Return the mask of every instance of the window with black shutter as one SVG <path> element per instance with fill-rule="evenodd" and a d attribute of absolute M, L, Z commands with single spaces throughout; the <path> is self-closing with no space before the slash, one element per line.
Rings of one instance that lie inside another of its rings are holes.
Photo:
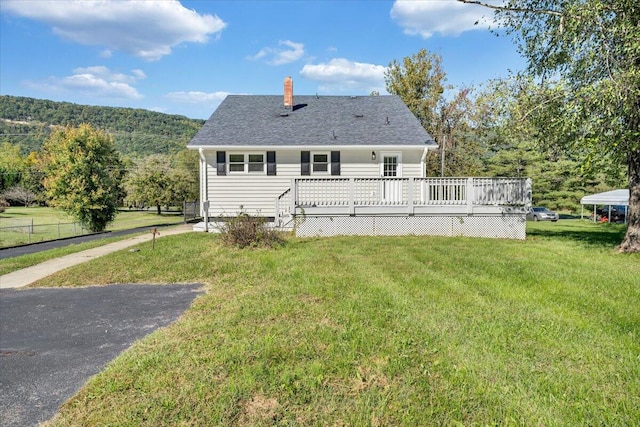
<path fill-rule="evenodd" d="M 274 151 L 267 151 L 267 175 L 276 175 L 276 152 Z"/>
<path fill-rule="evenodd" d="M 340 161 L 340 151 L 331 151 L 331 175 L 340 175 L 341 168 Z"/>
<path fill-rule="evenodd" d="M 217 169 L 217 175 L 226 175 L 226 152 L 222 151 L 217 151 L 216 154 L 217 160 L 216 158 L 217 163 L 216 167 Z"/>
<path fill-rule="evenodd" d="M 311 172 L 310 167 L 310 151 L 301 151 L 301 175 L 310 175 Z"/>

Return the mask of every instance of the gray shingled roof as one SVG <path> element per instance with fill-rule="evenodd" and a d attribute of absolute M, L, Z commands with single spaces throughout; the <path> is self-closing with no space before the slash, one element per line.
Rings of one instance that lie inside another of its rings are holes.
<path fill-rule="evenodd" d="M 228 95 L 188 145 L 192 147 L 221 146 L 319 146 L 323 145 L 388 146 L 394 145 L 405 146 L 435 146 L 435 142 L 398 96 L 294 96 L 294 109 L 288 109 L 283 106 L 283 96 Z"/>

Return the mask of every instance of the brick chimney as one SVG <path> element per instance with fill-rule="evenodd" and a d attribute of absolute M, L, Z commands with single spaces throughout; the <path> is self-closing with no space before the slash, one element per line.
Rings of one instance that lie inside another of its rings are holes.
<path fill-rule="evenodd" d="M 293 84 L 292 80 L 290 76 L 289 76 L 285 78 L 284 83 L 284 106 L 290 108 L 294 107 L 293 106 Z"/>

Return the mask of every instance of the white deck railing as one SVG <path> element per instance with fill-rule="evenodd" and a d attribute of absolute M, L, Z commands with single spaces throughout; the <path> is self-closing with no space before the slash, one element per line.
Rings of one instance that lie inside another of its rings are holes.
<path fill-rule="evenodd" d="M 284 215 L 298 213 L 296 209 L 321 208 L 345 208 L 347 213 L 354 214 L 357 208 L 368 207 L 407 207 L 407 212 L 412 214 L 415 207 L 444 206 L 452 206 L 472 208 L 476 206 L 495 206 L 528 207 L 531 203 L 531 180 L 523 178 L 336 178 L 294 178 L 291 182 L 291 188 L 276 199 L 276 213 L 280 218 Z"/>

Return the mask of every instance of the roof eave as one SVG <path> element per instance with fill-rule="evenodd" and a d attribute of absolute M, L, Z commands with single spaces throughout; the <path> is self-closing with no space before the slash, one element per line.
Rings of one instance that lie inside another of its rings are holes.
<path fill-rule="evenodd" d="M 187 148 L 197 150 L 236 150 L 240 151 L 253 150 L 299 150 L 303 149 L 308 150 L 370 150 L 374 149 L 381 150 L 434 150 L 438 148 L 437 143 L 430 144 L 392 145 L 388 144 L 382 145 L 305 145 L 188 145 Z"/>

